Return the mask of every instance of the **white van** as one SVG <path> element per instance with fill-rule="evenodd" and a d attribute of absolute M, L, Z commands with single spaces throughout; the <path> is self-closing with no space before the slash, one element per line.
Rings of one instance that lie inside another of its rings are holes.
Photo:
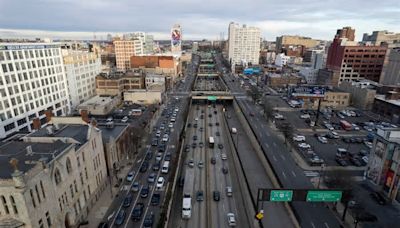
<path fill-rule="evenodd" d="M 169 161 L 164 161 L 161 171 L 161 173 L 166 174 L 168 173 L 169 169 Z"/>
<path fill-rule="evenodd" d="M 232 128 L 231 131 L 234 135 L 235 134 L 237 133 L 237 129 L 236 128 Z"/>

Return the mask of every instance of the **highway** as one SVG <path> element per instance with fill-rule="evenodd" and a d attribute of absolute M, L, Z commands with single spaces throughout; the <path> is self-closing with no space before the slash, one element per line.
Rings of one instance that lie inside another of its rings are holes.
<path fill-rule="evenodd" d="M 308 178 L 304 175 L 303 170 L 300 169 L 290 155 L 288 150 L 281 139 L 277 137 L 275 132 L 267 125 L 265 119 L 261 113 L 261 109 L 254 104 L 247 96 L 241 95 L 236 95 L 236 99 L 257 138 L 259 143 L 262 148 L 265 155 L 271 165 L 283 188 L 294 189 L 313 189 L 314 187 Z M 332 212 L 321 203 L 293 202 L 291 204 L 301 227 L 320 228 L 318 227 L 333 228 L 340 227 L 340 224 Z M 224 79 L 232 91 L 237 94 L 245 94 L 238 82 L 233 75 L 229 73 L 224 73 Z M 254 117 L 249 114 L 254 112 Z"/>
<path fill-rule="evenodd" d="M 111 217 L 111 220 L 108 221 L 109 227 L 143 227 L 144 219 L 147 215 L 154 214 L 153 227 L 155 227 L 159 221 L 162 205 L 164 204 L 165 192 L 169 185 L 172 185 L 173 179 L 170 172 L 167 174 L 161 174 L 161 168 L 158 170 L 153 170 L 153 168 L 158 150 L 158 146 L 151 146 L 152 139 L 156 138 L 154 130 L 146 140 L 146 147 L 140 151 L 130 170 L 135 172 L 133 181 L 129 182 L 124 179 L 123 184 L 120 189 L 112 204 L 109 208 L 104 219 Z M 189 92 L 191 89 L 197 69 L 200 58 L 195 55 L 191 63 L 188 67 L 186 73 L 185 82 L 178 85 L 168 98 L 165 112 L 178 108 L 177 116 L 173 128 L 170 128 L 169 139 L 166 145 L 166 150 L 162 153 L 161 166 L 165 160 L 167 153 L 171 155 L 171 163 L 175 162 L 178 156 L 179 135 L 184 126 L 185 110 L 188 110 Z M 158 138 L 159 143 L 161 143 L 161 139 L 166 132 L 171 118 L 164 115 L 157 120 L 156 129 L 161 131 L 161 137 Z M 165 180 L 164 187 L 158 191 L 155 187 L 156 182 L 152 183 L 148 183 L 148 178 L 151 173 L 155 174 L 155 181 L 157 181 L 158 177 L 163 176 Z M 144 207 L 139 221 L 132 221 L 131 216 L 134 207 L 139 203 L 143 203 Z M 155 192 L 160 194 L 160 202 L 156 205 L 151 205 L 151 198 Z M 121 211 L 125 211 L 125 216 L 121 225 L 116 225 L 117 216 Z M 141 197 L 140 193 L 144 186 L 149 186 L 149 193 L 147 197 Z M 140 186 L 139 191 L 135 192 L 131 190 L 132 186 L 134 182 L 139 182 Z M 128 195 L 133 197 L 129 206 L 124 205 L 124 200 Z M 143 172 L 139 171 L 140 167 L 148 161 L 149 167 Z M 146 154 L 151 154 L 151 158 L 145 159 Z M 165 124 L 164 129 L 160 128 L 161 124 Z"/>

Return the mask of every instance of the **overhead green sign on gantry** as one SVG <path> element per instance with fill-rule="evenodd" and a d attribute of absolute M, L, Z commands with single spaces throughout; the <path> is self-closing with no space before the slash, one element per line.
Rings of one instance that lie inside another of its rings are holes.
<path fill-rule="evenodd" d="M 337 202 L 341 200 L 342 196 L 342 191 L 308 191 L 307 194 L 306 201 L 311 202 Z"/>
<path fill-rule="evenodd" d="M 270 201 L 277 202 L 288 202 L 292 201 L 293 193 L 293 191 L 291 190 L 271 190 L 270 195 Z"/>
<path fill-rule="evenodd" d="M 216 101 L 217 99 L 217 97 L 215 96 L 209 96 L 208 95 L 207 100 L 212 101 Z"/>

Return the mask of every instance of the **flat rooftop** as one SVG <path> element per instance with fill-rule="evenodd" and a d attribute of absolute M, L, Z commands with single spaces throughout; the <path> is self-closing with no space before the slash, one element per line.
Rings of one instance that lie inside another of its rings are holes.
<path fill-rule="evenodd" d="M 96 95 L 98 96 L 93 97 L 86 101 L 80 104 L 78 107 L 85 106 L 104 106 L 113 101 L 115 97 L 113 96 L 102 96 Z"/>

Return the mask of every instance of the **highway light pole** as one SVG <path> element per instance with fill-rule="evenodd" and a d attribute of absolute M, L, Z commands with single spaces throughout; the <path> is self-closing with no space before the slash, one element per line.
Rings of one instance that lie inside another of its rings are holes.
<path fill-rule="evenodd" d="M 321 164 L 321 170 L 318 180 L 317 190 L 318 189 L 320 188 L 321 177 L 323 179 L 325 164 Z"/>

